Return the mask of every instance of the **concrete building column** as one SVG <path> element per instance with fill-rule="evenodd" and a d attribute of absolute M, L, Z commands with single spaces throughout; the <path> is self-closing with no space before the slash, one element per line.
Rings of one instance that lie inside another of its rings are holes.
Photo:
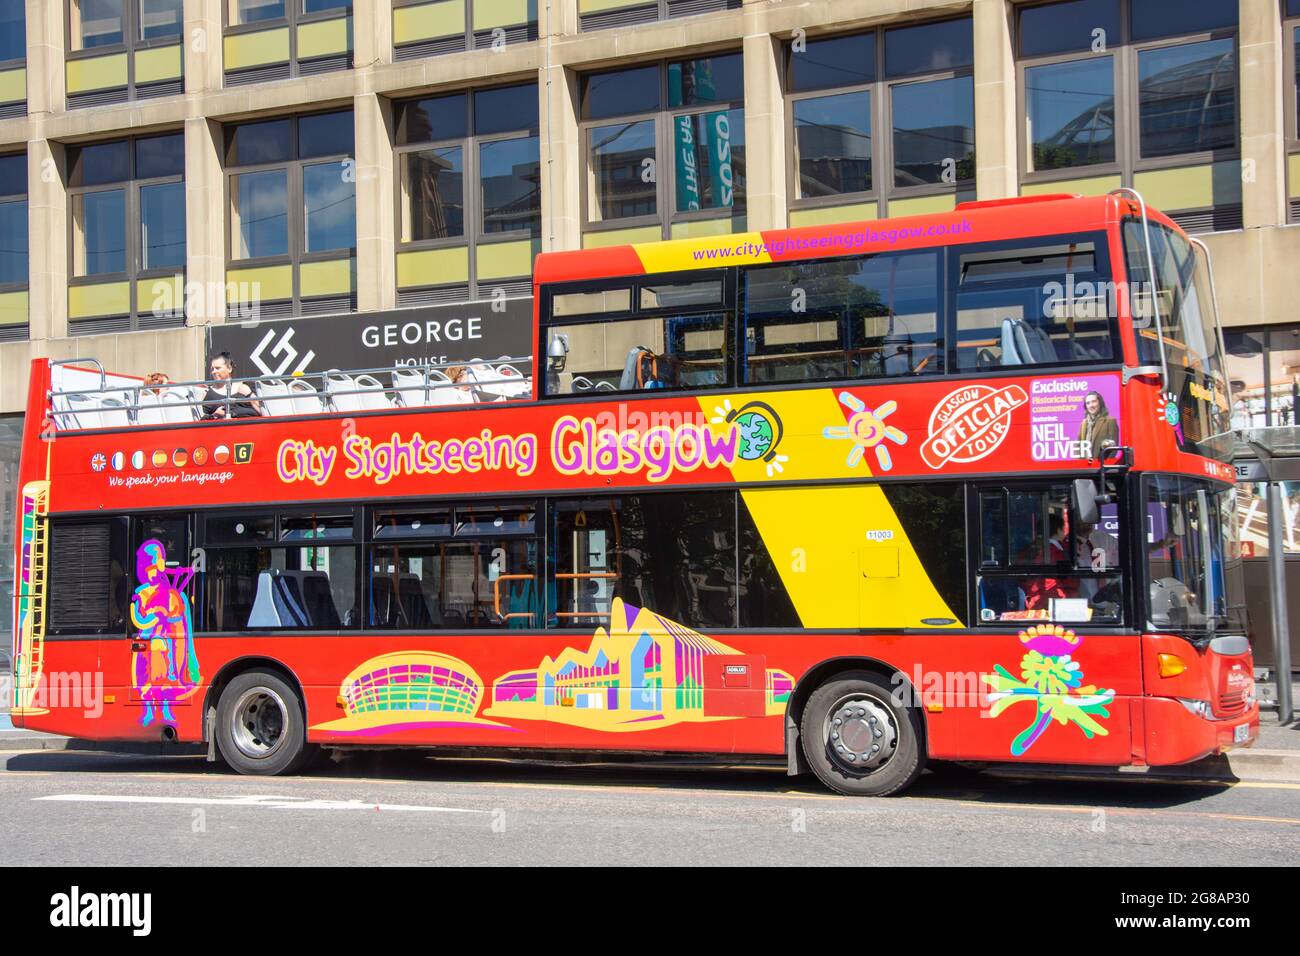
<path fill-rule="evenodd" d="M 1011 28 L 1012 11 L 1006 0 L 973 0 L 976 167 L 977 199 L 984 200 L 1012 197 L 1018 195 L 1017 119 L 1015 65 Z"/>
<path fill-rule="evenodd" d="M 29 336 L 31 340 L 66 337 L 68 333 L 67 284 L 69 269 L 67 218 L 68 201 L 64 173 L 64 148 L 43 138 L 41 123 L 33 123 L 32 139 L 27 144 L 28 178 L 29 258 Z"/>
<path fill-rule="evenodd" d="M 223 86 L 223 0 L 185 0 L 183 48 L 185 87 L 187 94 L 221 90 Z"/>
<path fill-rule="evenodd" d="M 542 251 L 574 250 L 581 247 L 583 160 L 578 126 L 580 102 L 577 74 L 556 63 L 552 44 L 564 37 L 579 33 L 577 3 L 564 0 L 538 0 L 538 31 L 543 50 L 542 64 L 538 73 L 539 117 L 540 134 Z"/>
<path fill-rule="evenodd" d="M 220 124 L 201 117 L 186 119 L 184 130 L 186 162 L 185 188 L 186 214 L 188 325 L 195 326 L 223 323 L 225 319 L 225 276 L 226 254 L 225 225 L 227 218 L 223 167 L 221 155 L 222 131 Z"/>
<path fill-rule="evenodd" d="M 375 94 L 363 93 L 354 98 L 354 115 L 356 140 L 355 169 L 357 249 L 357 286 L 358 308 L 362 312 L 396 308 L 396 267 L 394 195 L 395 184 L 391 101 Z"/>
<path fill-rule="evenodd" d="M 392 21 L 392 0 L 353 0 L 353 62 L 356 69 L 364 69 L 372 65 L 393 63 Z"/>
<path fill-rule="evenodd" d="M 574 250 L 581 247 L 583 164 L 581 139 L 578 127 L 579 94 L 577 74 L 558 65 L 542 67 L 539 77 L 540 135 L 542 236 L 542 251 Z"/>
<path fill-rule="evenodd" d="M 786 160 L 792 144 L 787 144 L 784 101 L 781 82 L 783 37 L 762 33 L 744 36 L 743 45 L 744 75 L 746 202 L 748 230 L 783 229 L 788 225 L 789 198 Z"/>
<path fill-rule="evenodd" d="M 64 4 L 40 0 L 27 0 L 25 9 L 27 42 L 26 65 L 27 109 L 29 117 L 64 110 L 66 85 L 65 66 L 65 36 L 63 10 Z"/>
<path fill-rule="evenodd" d="M 1285 135 L 1283 70 L 1284 52 L 1280 15 L 1277 0 L 1240 0 L 1239 53 L 1239 96 L 1242 175 L 1243 221 L 1247 229 L 1284 224 L 1286 220 Z"/>

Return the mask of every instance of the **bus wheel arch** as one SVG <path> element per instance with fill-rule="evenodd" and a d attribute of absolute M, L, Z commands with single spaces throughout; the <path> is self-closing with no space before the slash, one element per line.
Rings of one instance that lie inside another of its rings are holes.
<path fill-rule="evenodd" d="M 910 730 L 917 763 L 916 771 L 907 775 L 908 784 L 916 778 L 926 761 L 928 750 L 928 728 L 924 709 L 914 703 L 919 699 L 912 681 L 898 668 L 878 659 L 864 656 L 852 656 L 825 660 L 810 668 L 797 683 L 785 714 L 785 741 L 788 775 L 815 773 L 826 783 L 825 767 L 819 768 L 812 765 L 805 749 L 804 732 L 806 712 L 818 691 L 833 684 L 860 686 L 875 696 L 895 705 L 896 719 Z M 834 789 L 849 792 L 839 786 L 827 783 Z"/>

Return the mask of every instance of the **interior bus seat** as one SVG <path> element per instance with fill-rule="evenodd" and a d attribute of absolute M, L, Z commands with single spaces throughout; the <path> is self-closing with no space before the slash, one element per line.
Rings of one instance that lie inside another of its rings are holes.
<path fill-rule="evenodd" d="M 421 407 L 429 404 L 427 379 L 423 371 L 395 369 L 391 372 L 393 394 L 398 404 L 404 407 Z"/>
<path fill-rule="evenodd" d="M 163 414 L 164 420 L 169 423 L 193 422 L 200 416 L 200 407 L 191 403 L 197 399 L 195 392 L 185 387 L 172 387 L 164 390 L 160 399 L 160 404 Z"/>
<path fill-rule="evenodd" d="M 261 571 L 258 576 L 254 602 L 249 614 L 247 625 L 250 628 L 272 628 L 281 626 L 281 618 L 276 606 L 276 602 L 273 593 L 273 576 L 271 571 Z"/>
<path fill-rule="evenodd" d="M 320 394 L 315 387 L 308 382 L 300 379 L 291 379 L 288 384 L 289 391 L 293 396 L 293 400 L 289 403 L 293 408 L 292 414 L 303 415 L 320 414 L 324 409 L 324 402 Z"/>
<path fill-rule="evenodd" d="M 60 392 L 54 392 L 51 397 L 51 403 L 55 427 L 59 431 L 75 430 L 80 428 L 68 396 Z"/>
<path fill-rule="evenodd" d="M 402 608 L 405 612 L 407 624 L 414 628 L 426 628 L 435 626 L 436 620 L 418 576 L 411 573 L 403 573 L 399 580 L 399 597 Z"/>
<path fill-rule="evenodd" d="M 287 570 L 280 573 L 281 578 L 294 595 L 305 614 L 307 626 L 315 626 L 336 628 L 341 626 L 342 622 L 334 602 L 328 574 L 323 571 L 301 570 L 295 571 Z"/>
<path fill-rule="evenodd" d="M 138 424 L 149 426 L 164 424 L 166 420 L 165 413 L 162 407 L 162 400 L 160 392 L 153 388 L 144 388 L 139 390 L 137 399 L 136 420 Z"/>
<path fill-rule="evenodd" d="M 72 422 L 75 429 L 90 429 L 102 427 L 102 420 L 98 401 L 92 396 L 84 394 L 68 394 L 66 398 Z"/>
<path fill-rule="evenodd" d="M 1002 355 L 1001 362 L 1002 366 L 1029 364 L 1049 364 L 1058 361 L 1054 344 L 1049 336 L 1041 329 L 1021 319 L 1006 317 L 1002 321 L 1001 336 Z"/>
<path fill-rule="evenodd" d="M 285 416 L 293 414 L 294 401 L 287 383 L 280 379 L 265 379 L 256 383 L 255 390 L 257 397 L 262 402 L 262 414 L 268 417 Z"/>
<path fill-rule="evenodd" d="M 129 406 L 131 402 L 125 393 L 99 396 L 100 419 L 103 427 L 111 428 L 120 427 L 129 427 L 132 423 Z"/>
<path fill-rule="evenodd" d="M 430 374 L 431 387 L 429 405 L 438 406 L 472 404 L 476 401 L 472 388 L 464 388 L 454 385 L 446 374 L 434 369 Z"/>
<path fill-rule="evenodd" d="M 326 373 L 324 381 L 326 399 L 331 407 L 337 411 L 349 412 L 362 410 L 362 406 L 358 395 L 345 393 L 353 392 L 357 387 L 351 376 L 338 370 L 331 370 Z"/>
<path fill-rule="evenodd" d="M 531 391 L 531 382 L 515 366 L 508 364 L 503 364 L 495 367 L 493 371 L 496 380 L 487 384 L 481 385 L 480 390 L 485 393 L 494 397 L 498 400 L 507 400 L 515 398 L 527 397 Z"/>
<path fill-rule="evenodd" d="M 272 595 L 283 626 L 292 627 L 309 627 L 310 619 L 302 599 L 302 592 L 298 582 L 289 576 L 292 572 L 276 570 L 272 578 Z"/>
<path fill-rule="evenodd" d="M 360 394 L 351 396 L 358 401 L 359 410 L 380 410 L 393 408 L 395 403 L 389 398 L 386 387 L 376 378 L 368 374 L 361 374 L 354 377 L 354 387 L 361 390 Z"/>
<path fill-rule="evenodd" d="M 373 573 L 370 578 L 369 611 L 369 622 L 373 625 L 390 625 L 396 623 L 395 613 L 394 590 L 393 583 L 390 575 L 386 574 Z"/>

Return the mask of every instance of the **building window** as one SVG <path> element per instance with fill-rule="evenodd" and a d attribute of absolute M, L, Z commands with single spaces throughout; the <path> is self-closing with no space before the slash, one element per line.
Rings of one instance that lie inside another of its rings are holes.
<path fill-rule="evenodd" d="M 531 83 L 429 97 L 396 103 L 396 170 L 399 187 L 399 285 L 402 299 L 412 304 L 429 299 L 429 293 L 413 290 L 441 287 L 437 299 L 480 298 L 501 279 L 530 284 L 532 258 L 540 238 L 541 186 L 537 85 Z"/>
<path fill-rule="evenodd" d="M 24 339 L 28 333 L 28 271 L 29 267 L 28 244 L 27 156 L 20 153 L 0 156 L 0 342 Z"/>
<path fill-rule="evenodd" d="M 1233 393 L 1232 428 L 1242 430 L 1298 425 L 1296 413 L 1300 410 L 1300 326 L 1267 329 L 1247 330 L 1224 330 L 1226 362 Z M 1243 449 L 1244 454 L 1253 453 Z"/>
<path fill-rule="evenodd" d="M 1284 12 L 1287 19 L 1283 27 L 1283 43 L 1287 73 L 1285 82 L 1287 109 L 1288 173 L 1289 218 L 1293 222 L 1300 222 L 1300 0 L 1286 0 Z"/>
<path fill-rule="evenodd" d="M 730 9 L 739 9 L 742 4 L 741 0 L 578 0 L 578 9 L 581 29 L 585 31 L 616 28 L 641 23 Z"/>
<path fill-rule="evenodd" d="M 88 107 L 142 98 L 182 93 L 183 89 L 182 37 L 184 30 L 183 0 L 70 0 L 67 6 L 69 51 L 66 66 L 66 88 L 69 107 Z"/>
<path fill-rule="evenodd" d="M 310 300 L 328 311 L 355 309 L 355 261 L 356 229 L 353 113 L 349 110 L 255 122 L 228 127 L 224 139 L 230 211 L 228 282 L 239 304 L 276 302 L 297 310 Z"/>
<path fill-rule="evenodd" d="M 663 238 L 693 235 L 700 220 L 744 219 L 744 127 L 742 55 L 735 53 L 585 75 L 581 82 L 582 137 L 586 154 L 586 221 L 588 229 L 643 227 L 657 229 Z"/>
<path fill-rule="evenodd" d="M 7 63 L 11 61 L 25 61 L 26 51 L 25 4 L 19 2 L 0 5 L 0 63 Z"/>
<path fill-rule="evenodd" d="M 67 148 L 73 278 L 69 281 L 69 327 L 72 334 L 176 326 L 184 323 L 183 289 L 186 260 L 186 230 L 184 174 L 184 134 L 179 132 Z"/>
<path fill-rule="evenodd" d="M 241 85 L 352 68 L 352 0 L 225 0 L 226 23 L 223 52 L 226 86 Z"/>
<path fill-rule="evenodd" d="M 532 0 L 393 0 L 392 31 L 395 60 L 406 60 L 442 54 L 485 49 L 496 50 L 537 39 L 537 4 Z"/>
<path fill-rule="evenodd" d="M 1027 193 L 1058 191 L 1103 192 L 1121 185 L 1132 186 L 1190 230 L 1237 228 L 1241 219 L 1237 89 L 1237 4 L 1198 4 L 1191 7 L 1168 0 L 1067 0 L 1017 9 L 1016 34 L 1020 95 L 1025 124 L 1021 137 L 1022 190 Z"/>
<path fill-rule="evenodd" d="M 26 49 L 25 4 L 21 2 L 0 4 L 0 120 L 26 114 L 26 92 L 27 82 L 25 65 Z"/>
<path fill-rule="evenodd" d="M 953 194 L 974 181 L 974 109 L 971 20 L 959 19 L 866 33 L 809 40 L 801 47 L 786 47 L 786 86 L 792 147 L 790 201 L 794 210 L 884 201 L 880 214 L 898 215 L 936 210 L 935 198 Z"/>

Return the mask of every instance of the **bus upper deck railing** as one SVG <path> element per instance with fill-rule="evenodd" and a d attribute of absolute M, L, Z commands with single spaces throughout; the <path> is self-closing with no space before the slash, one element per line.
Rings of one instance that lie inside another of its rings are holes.
<path fill-rule="evenodd" d="M 91 367 L 100 375 L 100 388 L 70 390 L 53 387 L 48 394 L 55 430 L 64 431 L 190 423 L 207 420 L 247 420 L 255 418 L 390 410 L 400 408 L 429 408 L 520 400 L 532 397 L 532 377 L 521 370 L 531 368 L 532 358 L 503 356 L 490 362 L 479 359 L 342 371 L 335 369 L 284 376 L 265 376 L 181 382 L 152 385 L 141 382 L 128 385 L 110 382 L 100 362 L 92 359 L 62 360 L 54 365 Z M 251 395 L 231 394 L 237 384 L 247 384 Z M 460 369 L 455 379 L 448 373 Z"/>

